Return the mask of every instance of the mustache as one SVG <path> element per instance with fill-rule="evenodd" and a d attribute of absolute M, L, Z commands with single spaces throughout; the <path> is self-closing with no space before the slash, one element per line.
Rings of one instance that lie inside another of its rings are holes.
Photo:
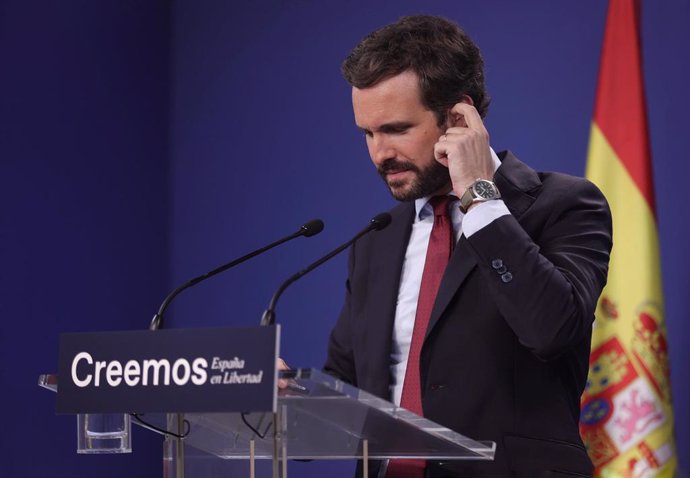
<path fill-rule="evenodd" d="M 377 170 L 380 175 L 384 176 L 389 173 L 395 172 L 408 171 L 412 171 L 419 172 L 419 168 L 415 165 L 409 162 L 399 160 L 391 158 L 384 161 L 381 165 L 377 167 Z"/>

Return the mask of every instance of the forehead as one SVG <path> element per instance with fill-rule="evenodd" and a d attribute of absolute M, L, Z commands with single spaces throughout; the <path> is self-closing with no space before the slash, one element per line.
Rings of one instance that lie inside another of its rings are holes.
<path fill-rule="evenodd" d="M 355 121 L 360 128 L 373 129 L 383 124 L 404 121 L 411 121 L 419 115 L 431 112 L 422 104 L 418 78 L 414 72 L 408 71 L 382 81 L 371 87 L 361 89 L 353 87 L 352 92 L 352 98 Z"/>

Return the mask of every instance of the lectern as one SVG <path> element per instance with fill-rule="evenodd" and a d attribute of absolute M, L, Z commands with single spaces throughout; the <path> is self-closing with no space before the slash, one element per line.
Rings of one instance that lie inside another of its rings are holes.
<path fill-rule="evenodd" d="M 163 477 L 177 478 L 209 476 L 208 470 L 213 469 L 215 474 L 222 471 L 224 465 L 232 460 L 250 460 L 250 477 L 255 473 L 254 459 L 273 459 L 273 476 L 287 477 L 286 460 L 359 459 L 419 458 L 437 461 L 458 460 L 493 460 L 496 443 L 475 441 L 314 369 L 297 369 L 279 372 L 288 385 L 279 391 L 276 413 L 182 413 L 156 413 L 132 414 L 132 422 L 164 436 Z M 57 375 L 42 375 L 39 379 L 40 386 L 57 391 Z"/>

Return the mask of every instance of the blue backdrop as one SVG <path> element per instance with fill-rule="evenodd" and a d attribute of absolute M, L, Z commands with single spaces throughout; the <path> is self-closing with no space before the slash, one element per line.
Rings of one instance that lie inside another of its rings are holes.
<path fill-rule="evenodd" d="M 0 239 L 0 313 L 5 323 L 0 338 L 0 372 L 7 425 L 0 439 L 1 476 L 94 476 L 158 476 L 160 465 L 160 440 L 136 429 L 132 456 L 75 456 L 74 417 L 54 416 L 55 397 L 35 386 L 38 373 L 55 371 L 59 332 L 144 328 L 168 288 L 296 229 L 305 220 L 320 216 L 327 224 L 322 235 L 288 244 L 182 295 L 171 308 L 170 327 L 256 324 L 274 289 L 285 278 L 362 228 L 371 216 L 395 204 L 370 164 L 363 139 L 353 124 L 349 88 L 338 74 L 341 60 L 364 34 L 407 13 L 442 14 L 458 21 L 483 49 L 492 104 L 487 123 L 495 150 L 509 148 L 535 168 L 583 175 L 607 2 L 498 1 L 370 2 L 267 1 L 239 2 L 211 1 L 79 1 L 51 2 L 6 0 L 0 2 Z M 687 127 L 690 29 L 690 3 L 662 0 L 643 7 L 644 62 L 657 199 L 678 450 L 682 467 L 690 468 L 690 352 L 685 344 L 690 337 L 689 259 L 690 217 L 684 210 L 690 195 L 684 184 L 690 169 L 682 154 L 690 149 Z M 294 366 L 320 366 L 324 360 L 327 335 L 337 315 L 343 293 L 346 257 L 340 257 L 295 284 L 280 301 L 276 315 L 283 326 L 282 355 Z M 350 477 L 352 463 L 291 463 L 292 476 Z"/>

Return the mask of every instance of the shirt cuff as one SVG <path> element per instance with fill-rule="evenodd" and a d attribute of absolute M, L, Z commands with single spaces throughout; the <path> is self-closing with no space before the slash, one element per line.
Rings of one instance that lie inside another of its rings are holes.
<path fill-rule="evenodd" d="M 503 200 L 491 200 L 478 204 L 465 214 L 462 223 L 462 233 L 468 238 L 475 233 L 487 226 L 495 220 L 505 215 L 509 215 L 510 213 Z"/>

